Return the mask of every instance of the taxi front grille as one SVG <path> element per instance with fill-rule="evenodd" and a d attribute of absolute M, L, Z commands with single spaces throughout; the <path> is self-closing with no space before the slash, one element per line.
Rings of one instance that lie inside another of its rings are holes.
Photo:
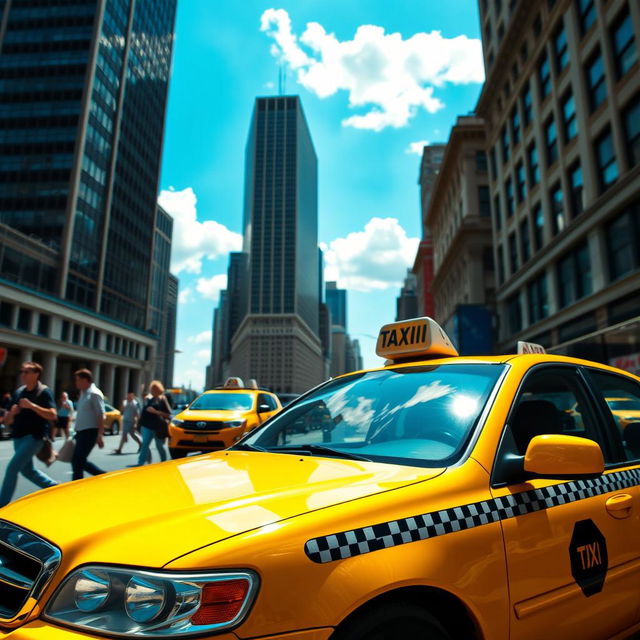
<path fill-rule="evenodd" d="M 181 440 L 177 442 L 177 446 L 192 447 L 197 446 L 199 450 L 216 449 L 223 449 L 229 446 L 222 441 L 209 441 L 201 443 L 195 442 L 192 440 Z"/>
<path fill-rule="evenodd" d="M 182 428 L 186 430 L 199 432 L 208 431 L 217 431 L 226 427 L 227 427 L 226 423 L 218 421 L 190 421 L 188 420 L 183 422 Z"/>
<path fill-rule="evenodd" d="M 30 598 L 37 599 L 59 565 L 61 554 L 57 548 L 36 535 L 8 522 L 0 521 L 0 620 L 9 621 L 22 613 Z"/>

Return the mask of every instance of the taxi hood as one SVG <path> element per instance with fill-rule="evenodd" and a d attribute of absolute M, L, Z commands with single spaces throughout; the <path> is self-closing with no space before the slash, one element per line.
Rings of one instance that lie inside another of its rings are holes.
<path fill-rule="evenodd" d="M 61 548 L 65 565 L 72 566 L 87 562 L 102 562 L 154 567 L 161 567 L 180 555 L 244 532 L 315 510 L 427 480 L 440 474 L 445 469 L 431 469 L 337 459 L 271 453 L 224 451 L 139 468 L 120 471 L 62 485 L 32 494 L 0 510 L 0 519 L 6 519 L 41 535 Z"/>

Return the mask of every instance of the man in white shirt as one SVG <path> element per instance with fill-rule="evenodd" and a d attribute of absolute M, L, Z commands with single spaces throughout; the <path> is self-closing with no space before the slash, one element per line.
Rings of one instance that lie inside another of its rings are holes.
<path fill-rule="evenodd" d="M 103 436 L 105 416 L 104 396 L 94 383 L 92 373 L 87 369 L 80 369 L 74 373 L 75 385 L 80 392 L 80 396 L 76 404 L 75 440 L 76 444 L 72 459 L 73 480 L 82 479 L 84 470 L 93 475 L 98 475 L 106 472 L 87 459 L 96 443 L 100 449 L 104 446 Z"/>

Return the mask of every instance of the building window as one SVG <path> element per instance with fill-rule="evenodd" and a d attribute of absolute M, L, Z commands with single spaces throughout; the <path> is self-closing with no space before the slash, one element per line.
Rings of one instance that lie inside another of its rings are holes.
<path fill-rule="evenodd" d="M 478 189 L 479 215 L 482 217 L 490 217 L 491 213 L 490 195 L 488 186 L 480 186 Z"/>
<path fill-rule="evenodd" d="M 610 187 L 618 179 L 618 171 L 613 144 L 613 140 L 610 129 L 608 130 L 596 140 L 595 149 L 600 187 L 601 192 Z"/>
<path fill-rule="evenodd" d="M 637 202 L 622 213 L 606 227 L 606 233 L 607 249 L 611 281 L 616 280 L 635 270 L 640 264 L 640 203 Z"/>
<path fill-rule="evenodd" d="M 566 223 L 564 201 L 561 185 L 558 183 L 550 190 L 550 205 L 552 216 L 552 228 L 554 235 L 564 230 Z"/>
<path fill-rule="evenodd" d="M 475 157 L 476 161 L 476 171 L 482 173 L 487 172 L 487 159 L 486 155 L 484 151 L 476 151 Z"/>
<path fill-rule="evenodd" d="M 529 228 L 529 221 L 527 217 L 521 222 L 520 229 L 521 252 L 522 262 L 525 263 L 530 259 L 531 255 L 531 248 Z"/>
<path fill-rule="evenodd" d="M 530 86 L 527 82 L 526 88 L 522 95 L 523 122 L 525 127 L 529 125 L 533 118 L 533 109 L 532 98 Z"/>
<path fill-rule="evenodd" d="M 529 307 L 529 323 L 533 324 L 547 317 L 549 313 L 547 284 L 545 272 L 529 284 L 527 288 Z"/>
<path fill-rule="evenodd" d="M 630 167 L 634 166 L 640 162 L 640 93 L 634 99 L 624 110 L 622 116 L 627 153 Z"/>
<path fill-rule="evenodd" d="M 595 22 L 596 16 L 594 0 L 578 0 L 578 15 L 581 33 L 583 35 L 588 31 Z"/>
<path fill-rule="evenodd" d="M 570 194 L 571 208 L 572 215 L 575 217 L 579 216 L 584 210 L 584 198 L 583 179 L 581 167 L 579 163 L 576 163 L 569 171 Z"/>
<path fill-rule="evenodd" d="M 494 222 L 496 230 L 500 230 L 502 226 L 502 216 L 500 202 L 500 198 L 498 194 L 494 198 Z"/>
<path fill-rule="evenodd" d="M 546 158 L 547 166 L 549 167 L 557 161 L 558 157 L 557 130 L 554 120 L 552 116 L 545 125 Z"/>
<path fill-rule="evenodd" d="M 533 208 L 533 239 L 534 249 L 537 251 L 541 249 L 544 243 L 544 215 L 541 203 L 538 202 Z"/>
<path fill-rule="evenodd" d="M 502 159 L 505 164 L 508 162 L 510 156 L 509 137 L 507 126 L 505 125 L 502 132 Z"/>
<path fill-rule="evenodd" d="M 540 179 L 540 174 L 538 156 L 537 149 L 534 143 L 527 149 L 528 162 L 529 184 L 530 188 L 532 188 L 539 183 Z"/>
<path fill-rule="evenodd" d="M 493 181 L 497 179 L 496 153 L 495 148 L 491 148 L 489 156 L 490 160 L 490 165 L 492 177 Z"/>
<path fill-rule="evenodd" d="M 512 334 L 519 333 L 522 329 L 522 312 L 519 292 L 507 300 L 508 325 L 509 329 Z"/>
<path fill-rule="evenodd" d="M 566 33 L 562 25 L 555 34 L 553 42 L 555 57 L 556 71 L 559 76 L 569 63 L 569 54 L 567 42 Z"/>
<path fill-rule="evenodd" d="M 96 329 L 95 331 L 94 329 L 93 340 L 93 349 L 99 349 L 100 344 L 101 332 Z"/>
<path fill-rule="evenodd" d="M 520 120 L 518 110 L 516 106 L 512 111 L 511 120 L 512 134 L 513 144 L 515 145 L 520 142 Z"/>
<path fill-rule="evenodd" d="M 512 216 L 515 210 L 514 203 L 513 183 L 511 178 L 508 178 L 506 185 L 506 191 L 507 213 L 508 218 Z"/>
<path fill-rule="evenodd" d="M 32 313 L 30 309 L 20 308 L 19 310 L 17 324 L 17 328 L 22 331 L 30 331 L 31 327 L 31 321 Z"/>
<path fill-rule="evenodd" d="M 545 54 L 541 59 L 538 65 L 538 76 L 541 100 L 542 102 L 551 92 L 551 81 L 549 60 L 547 55 Z"/>
<path fill-rule="evenodd" d="M 513 274 L 517 271 L 518 267 L 518 261 L 517 246 L 516 235 L 513 231 L 509 236 L 508 242 L 509 252 L 509 265 L 511 274 Z"/>
<path fill-rule="evenodd" d="M 0 326 L 11 327 L 12 325 L 13 312 L 14 306 L 10 303 L 3 301 L 0 304 Z"/>
<path fill-rule="evenodd" d="M 567 143 L 575 137 L 578 132 L 574 98 L 570 91 L 564 98 L 562 102 L 563 123 L 564 139 Z"/>
<path fill-rule="evenodd" d="M 616 22 L 611 32 L 615 61 L 617 77 L 620 78 L 625 75 L 637 60 L 637 51 L 635 42 L 631 17 L 627 10 Z"/>
<path fill-rule="evenodd" d="M 498 245 L 497 250 L 498 279 L 498 284 L 502 284 L 505 278 L 504 263 L 503 253 L 502 249 L 502 245 Z"/>
<path fill-rule="evenodd" d="M 583 243 L 560 259 L 557 265 L 558 300 L 561 309 L 592 293 L 592 283 L 591 264 L 589 250 L 587 243 Z"/>
<path fill-rule="evenodd" d="M 516 196 L 519 204 L 526 198 L 526 186 L 525 169 L 523 163 L 519 162 L 516 167 L 515 173 L 516 177 Z"/>
<path fill-rule="evenodd" d="M 48 337 L 49 333 L 50 320 L 50 316 L 40 313 L 38 319 L 38 324 L 37 333 L 41 336 Z"/>
<path fill-rule="evenodd" d="M 76 324 L 74 324 L 72 333 L 73 337 L 72 338 L 72 342 L 75 344 L 80 344 L 81 334 L 81 326 Z"/>
<path fill-rule="evenodd" d="M 61 341 L 65 342 L 69 342 L 70 338 L 70 330 L 71 326 L 69 321 L 65 320 L 64 320 L 62 324 L 61 339 Z"/>
<path fill-rule="evenodd" d="M 606 98 L 606 87 L 604 67 L 602 56 L 599 50 L 587 64 L 586 72 L 586 76 L 590 108 L 592 112 L 598 108 L 603 103 Z"/>

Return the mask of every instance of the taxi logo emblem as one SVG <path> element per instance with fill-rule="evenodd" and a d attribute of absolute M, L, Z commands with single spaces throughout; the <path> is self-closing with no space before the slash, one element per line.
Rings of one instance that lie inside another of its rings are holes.
<path fill-rule="evenodd" d="M 203 421 L 200 421 L 196 423 L 196 426 L 201 429 L 203 429 L 205 428 L 207 423 Z"/>
<path fill-rule="evenodd" d="M 602 590 L 608 569 L 608 559 L 606 539 L 591 519 L 578 521 L 575 525 L 569 548 L 570 559 L 572 575 L 587 598 L 598 593 Z"/>

